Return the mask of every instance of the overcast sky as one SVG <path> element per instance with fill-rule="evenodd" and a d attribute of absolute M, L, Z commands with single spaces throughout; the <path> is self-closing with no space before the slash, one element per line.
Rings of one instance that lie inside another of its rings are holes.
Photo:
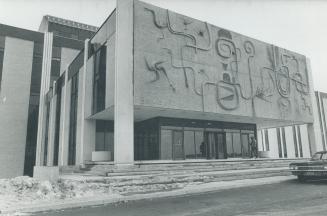
<path fill-rule="evenodd" d="M 301 0 L 290 0 L 286 1 L 278 0 L 144 0 L 144 1 L 203 21 L 261 40 L 305 55 L 310 58 L 314 81 L 314 86 L 315 90 L 327 92 L 327 61 L 326 57 L 327 45 L 327 1 Z M 58 0 L 54 1 L 48 0 L 0 0 L 0 23 L 33 30 L 38 30 L 41 19 L 43 15 L 47 14 L 97 26 L 100 26 L 115 7 L 115 0 Z"/>

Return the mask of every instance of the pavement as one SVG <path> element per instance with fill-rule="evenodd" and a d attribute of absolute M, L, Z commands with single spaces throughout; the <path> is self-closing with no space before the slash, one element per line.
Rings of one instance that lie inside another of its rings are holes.
<path fill-rule="evenodd" d="M 87 216 L 91 215 L 104 216 L 110 215 L 121 216 L 151 216 L 155 215 L 166 216 L 212 216 L 216 215 L 223 216 L 301 216 L 316 216 L 326 215 L 327 209 L 327 180 L 313 181 L 302 183 L 293 178 L 278 182 L 276 177 L 273 184 L 268 178 L 264 185 L 247 185 L 247 187 L 238 187 L 214 191 L 178 196 L 123 202 L 112 204 L 88 207 L 36 213 L 35 216 Z M 264 179 L 258 180 L 257 182 L 264 182 Z"/>
<path fill-rule="evenodd" d="M 4 215 L 13 215 L 18 212 L 29 213 L 34 213 L 39 212 L 60 210 L 84 207 L 84 208 L 94 206 L 102 205 L 106 205 L 114 203 L 124 203 L 132 201 L 148 200 L 160 198 L 179 197 L 192 194 L 201 194 L 216 191 L 216 192 L 226 190 L 256 186 L 268 184 L 274 184 L 292 180 L 296 178 L 293 176 L 276 176 L 272 177 L 260 178 L 252 179 L 248 179 L 229 181 L 211 182 L 200 184 L 195 186 L 189 185 L 183 188 L 169 191 L 136 194 L 114 195 L 105 195 L 93 197 L 77 198 L 69 200 L 70 199 L 55 201 L 56 202 L 50 201 L 39 202 L 36 204 L 25 206 L 15 206 L 15 208 L 7 209 L 1 213 Z"/>

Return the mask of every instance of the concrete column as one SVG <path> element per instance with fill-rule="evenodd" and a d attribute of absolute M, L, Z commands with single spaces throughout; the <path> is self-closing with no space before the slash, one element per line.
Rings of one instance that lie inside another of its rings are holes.
<path fill-rule="evenodd" d="M 53 35 L 51 32 L 48 32 L 44 33 L 44 47 L 43 51 L 42 74 L 41 79 L 40 98 L 39 109 L 38 128 L 37 141 L 36 160 L 35 165 L 40 167 L 43 163 L 44 147 L 45 129 L 47 109 L 46 106 L 46 94 L 48 91 L 50 86 L 51 66 L 52 53 Z"/>
<path fill-rule="evenodd" d="M 316 149 L 316 138 L 317 134 L 314 132 L 319 130 L 319 119 L 317 119 L 313 118 L 313 122 L 308 124 L 307 128 L 308 132 L 308 137 L 310 149 L 310 154 L 311 156 L 314 152 L 315 154 L 314 149 Z M 314 117 L 317 104 L 316 103 L 314 91 L 313 86 L 312 72 L 311 67 L 310 60 L 311 59 L 307 58 L 306 59 L 307 72 L 308 76 L 309 92 L 311 100 L 312 107 L 311 112 L 313 117 Z"/>
<path fill-rule="evenodd" d="M 56 89 L 56 85 L 54 82 L 52 93 L 52 97 L 50 101 L 49 120 L 48 136 L 48 150 L 47 165 L 49 166 L 53 166 L 54 147 L 55 128 L 56 116 L 56 98 L 54 97 L 55 87 Z"/>
<path fill-rule="evenodd" d="M 84 147 L 87 143 L 86 144 L 86 139 L 84 139 L 84 134 L 88 132 L 86 131 L 85 130 L 85 118 L 87 117 L 85 112 L 85 108 L 86 106 L 90 106 L 91 103 L 92 105 L 92 98 L 88 98 L 87 103 L 86 102 L 86 89 L 87 79 L 86 81 L 87 75 L 87 65 L 89 48 L 88 43 L 89 45 L 89 39 L 86 39 L 84 45 L 84 62 L 83 64 L 84 66 L 79 77 L 81 81 L 81 82 L 78 83 L 82 83 L 79 87 L 79 92 L 83 92 L 81 94 L 80 100 L 81 108 L 80 116 L 81 115 L 80 129 L 80 133 L 76 133 L 80 135 L 80 145 L 79 152 L 80 156 L 79 157 L 80 159 L 78 160 L 80 164 L 83 164 L 85 159 L 84 154 Z"/>
<path fill-rule="evenodd" d="M 134 163 L 134 112 L 133 89 L 133 12 L 133 0 L 117 0 L 116 13 L 116 36 L 115 53 L 116 57 L 115 66 L 115 74 L 114 117 L 114 161 L 116 165 L 126 165 Z"/>
<path fill-rule="evenodd" d="M 83 149 L 81 152 L 83 159 L 83 161 L 90 161 L 91 159 L 92 153 L 95 149 L 95 141 L 96 125 L 96 121 L 93 119 L 86 119 L 92 115 L 93 83 L 93 74 L 94 66 L 93 68 L 94 60 L 92 56 L 90 59 L 85 59 L 84 70 L 86 71 L 83 71 L 84 75 L 85 75 L 83 79 L 84 81 L 84 95 L 83 110 L 85 111 L 82 111 L 84 116 L 83 120 L 82 135 Z"/>
<path fill-rule="evenodd" d="M 70 131 L 69 130 L 70 106 L 70 102 L 71 96 L 70 98 L 71 88 L 71 84 L 68 80 L 68 68 L 66 69 L 64 85 L 62 91 L 62 97 L 61 118 L 60 125 L 59 146 L 59 165 L 67 165 L 68 163 L 68 149 L 69 135 Z"/>

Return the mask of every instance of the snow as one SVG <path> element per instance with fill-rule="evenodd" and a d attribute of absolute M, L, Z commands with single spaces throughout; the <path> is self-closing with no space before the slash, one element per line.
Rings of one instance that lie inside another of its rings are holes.
<path fill-rule="evenodd" d="M 192 191 L 201 192 L 215 188 L 234 187 L 237 181 L 223 181 L 219 180 L 219 176 L 201 175 L 202 174 L 187 175 L 182 172 L 177 175 L 171 175 L 167 172 L 165 176 L 161 174 L 155 175 L 147 175 L 143 176 L 139 175 L 105 177 L 79 174 L 62 175 L 60 179 L 56 182 L 44 181 L 25 176 L 18 177 L 10 179 L 0 179 L 0 212 L 16 210 L 19 208 L 24 209 L 24 207 L 37 206 L 41 204 L 49 204 L 54 205 L 57 203 L 67 203 L 80 200 L 103 200 L 112 198 L 123 197 L 123 199 L 137 195 L 142 195 L 149 196 L 162 193 L 179 194 L 186 194 Z M 256 181 L 248 179 L 249 181 L 240 180 L 238 184 L 245 185 Z M 17 213 L 15 215 L 23 215 Z"/>

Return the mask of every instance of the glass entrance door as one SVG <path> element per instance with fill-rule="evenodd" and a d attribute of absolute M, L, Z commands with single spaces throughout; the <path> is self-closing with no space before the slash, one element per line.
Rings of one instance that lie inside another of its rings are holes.
<path fill-rule="evenodd" d="M 226 150 L 225 137 L 225 133 L 221 132 L 205 132 L 206 147 L 207 157 L 209 159 L 223 159 L 227 158 Z"/>
<path fill-rule="evenodd" d="M 175 130 L 173 132 L 173 159 L 176 160 L 184 160 L 185 158 L 184 154 L 183 139 L 183 131 Z"/>

